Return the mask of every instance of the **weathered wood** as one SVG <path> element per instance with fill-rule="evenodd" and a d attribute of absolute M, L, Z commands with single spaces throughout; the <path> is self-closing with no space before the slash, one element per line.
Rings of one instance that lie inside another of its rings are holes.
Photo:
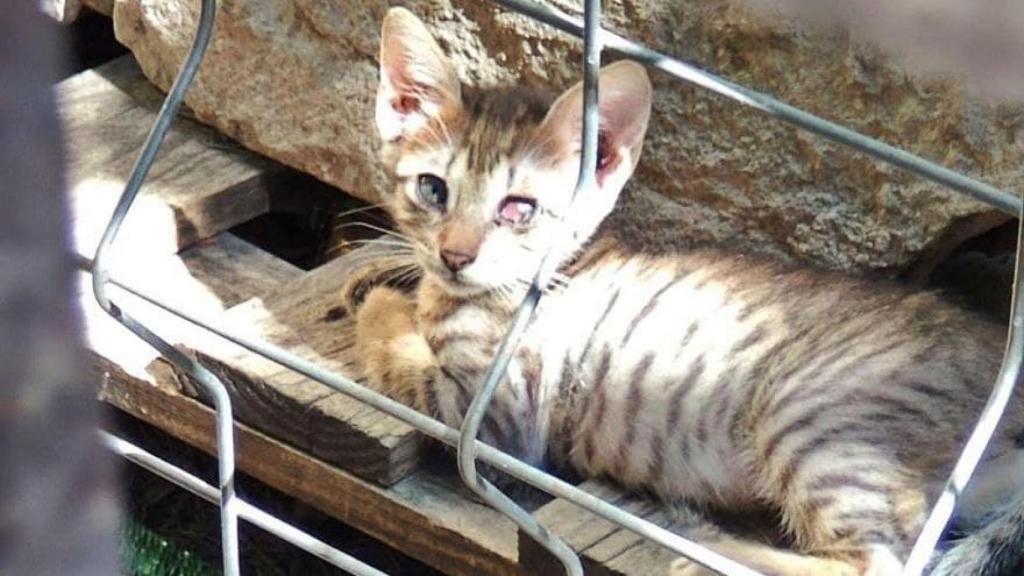
<path fill-rule="evenodd" d="M 207 127 L 186 118 L 178 118 L 169 131 L 139 197 L 126 222 L 119 241 L 119 251 L 148 256 L 171 253 L 269 211 L 268 176 L 280 169 L 277 164 L 240 149 Z M 132 56 L 124 56 L 97 68 L 76 75 L 58 84 L 56 90 L 69 161 L 69 185 L 75 248 L 81 254 L 91 256 L 160 106 L 162 95 L 146 81 Z"/>
<path fill-rule="evenodd" d="M 264 296 L 299 276 L 301 270 L 228 233 L 222 233 L 176 255 L 129 261 L 115 270 L 115 277 L 166 303 L 203 315 L 219 314 L 244 299 Z M 147 378 L 147 367 L 160 356 L 139 338 L 111 319 L 100 309 L 92 294 L 91 275 L 80 271 L 78 278 L 78 301 L 83 318 L 87 343 L 91 350 L 121 365 L 121 369 L 138 378 Z M 216 341 L 212 336 L 195 334 L 188 323 L 159 310 L 110 285 L 114 300 L 140 320 L 150 325 L 158 335 L 172 342 L 187 338 L 194 343 Z"/>
<path fill-rule="evenodd" d="M 471 576 L 505 576 L 521 574 L 516 564 L 515 526 L 496 512 L 469 499 L 453 476 L 425 470 L 410 476 L 392 487 L 384 488 L 356 477 L 237 422 L 235 428 L 237 463 L 240 470 L 362 531 L 447 574 Z M 101 384 L 102 400 L 210 454 L 215 454 L 213 413 L 210 408 L 177 392 L 166 371 L 158 370 L 146 380 L 136 378 L 120 370 L 118 366 L 100 362 L 95 363 L 95 377 Z"/>
<path fill-rule="evenodd" d="M 643 576 L 667 574 L 669 566 L 677 555 L 564 500 L 556 499 L 536 511 L 533 516 L 554 534 L 564 539 L 566 543 L 580 554 L 586 574 L 596 576 Z M 662 504 L 641 495 L 631 495 L 616 487 L 602 481 L 585 481 L 579 488 L 663 527 L 672 526 L 672 522 Z M 524 573 L 540 576 L 558 576 L 564 573 L 560 563 L 541 547 L 524 535 L 519 536 L 519 558 Z"/>
<path fill-rule="evenodd" d="M 186 350 L 223 379 L 232 396 L 236 416 L 239 420 L 328 462 L 383 485 L 393 485 L 418 467 L 421 451 L 421 436 L 410 426 L 333 390 L 230 343 L 216 342 L 201 346 L 189 345 Z M 239 305 L 224 315 L 224 321 L 237 331 L 284 348 L 327 369 L 344 374 L 351 374 L 351 319 L 339 317 L 339 288 L 355 262 L 365 257 L 367 248 L 330 262 L 284 286 L 271 295 Z M 188 395 L 201 396 L 185 377 L 179 376 L 181 387 Z"/>

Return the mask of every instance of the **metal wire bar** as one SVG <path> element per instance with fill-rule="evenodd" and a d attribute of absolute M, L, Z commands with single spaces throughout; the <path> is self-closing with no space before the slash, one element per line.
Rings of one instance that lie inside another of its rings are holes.
<path fill-rule="evenodd" d="M 228 576 L 237 576 L 239 572 L 239 556 L 237 532 L 237 513 L 235 504 L 234 473 L 235 465 L 231 402 L 225 387 L 212 373 L 177 350 L 170 344 L 128 315 L 109 298 L 107 290 L 110 275 L 108 258 L 122 224 L 138 194 L 170 125 L 197 70 L 210 40 L 216 11 L 215 0 L 202 0 L 201 9 L 193 42 L 185 60 L 161 107 L 156 120 L 145 142 L 95 253 L 92 270 L 93 292 L 101 308 L 122 324 L 156 349 L 169 360 L 193 376 L 213 400 L 216 411 L 216 428 L 218 456 L 223 573 Z"/>
<path fill-rule="evenodd" d="M 953 514 L 958 500 L 974 473 L 1003 415 L 1015 388 L 1020 380 L 1022 364 L 1024 360 L 1024 225 L 1024 209 L 1021 210 L 1018 222 L 1018 234 L 1014 284 L 1011 305 L 1011 319 L 1008 330 L 1008 340 L 1003 360 L 995 386 L 951 473 L 936 503 L 931 511 L 904 567 L 903 576 L 920 576 L 930 559 L 933 551 L 944 533 Z"/>
<path fill-rule="evenodd" d="M 487 373 L 482 386 L 473 399 L 464 418 L 457 449 L 458 469 L 465 484 L 494 508 L 512 519 L 525 533 L 554 555 L 561 562 L 568 576 L 582 576 L 582 566 L 577 555 L 562 539 L 553 535 L 529 514 L 487 480 L 480 477 L 476 465 L 477 454 L 476 445 L 480 427 L 515 350 L 542 296 L 541 286 L 547 286 L 551 255 L 550 251 L 542 260 L 534 279 L 501 341 L 496 355 Z M 578 178 L 570 203 L 569 214 L 576 198 L 594 189 L 597 160 L 599 118 L 598 101 L 598 82 L 601 52 L 601 43 L 596 34 L 600 28 L 601 6 L 600 0 L 584 0 L 583 101 L 581 154 Z"/>
<path fill-rule="evenodd" d="M 239 498 L 234 501 L 239 517 L 315 556 L 355 576 L 386 576 L 386 574 L 333 547 L 319 539 L 271 515 Z M 220 496 L 218 489 L 192 474 L 113 434 L 101 430 L 98 433 L 103 444 L 113 452 L 213 504 L 220 505 Z"/>
<path fill-rule="evenodd" d="M 1013 216 L 1020 212 L 1022 202 L 1020 197 L 964 175 L 806 112 L 766 95 L 736 84 L 602 28 L 599 34 L 604 47 L 681 79 L 695 84 L 799 127 L 847 146 L 973 197 Z M 529 0 L 491 0 L 496 3 L 577 37 L 583 36 L 584 27 L 578 19 L 550 6 Z"/>
<path fill-rule="evenodd" d="M 113 277 L 110 282 L 133 295 L 204 330 L 208 331 L 250 351 L 405 422 L 427 435 L 452 447 L 457 447 L 460 437 L 459 431 L 417 411 L 367 388 L 342 375 L 332 372 L 281 348 L 239 333 L 216 320 L 201 317 L 147 294 L 143 291 Z M 531 466 L 489 445 L 476 440 L 476 449 L 480 459 L 500 470 L 554 496 L 562 498 L 601 517 L 718 572 L 736 576 L 761 576 L 759 573 L 675 533 L 627 512 L 564 481 Z"/>

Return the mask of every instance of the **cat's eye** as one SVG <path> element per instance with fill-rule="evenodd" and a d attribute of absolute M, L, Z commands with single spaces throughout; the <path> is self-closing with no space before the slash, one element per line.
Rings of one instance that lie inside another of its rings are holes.
<path fill-rule="evenodd" d="M 532 218 L 536 211 L 536 200 L 532 198 L 513 196 L 509 196 L 503 199 L 498 209 L 498 218 L 500 221 L 516 225 L 520 225 L 528 223 Z"/>
<path fill-rule="evenodd" d="M 417 192 L 421 200 L 428 205 L 444 212 L 447 204 L 448 194 L 447 186 L 444 180 L 437 176 L 432 174 L 420 174 L 417 179 Z"/>

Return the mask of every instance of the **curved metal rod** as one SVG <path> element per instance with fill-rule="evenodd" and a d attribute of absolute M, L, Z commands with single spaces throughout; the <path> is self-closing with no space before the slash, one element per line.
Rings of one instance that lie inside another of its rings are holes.
<path fill-rule="evenodd" d="M 543 286 L 547 285 L 552 267 L 552 255 L 549 251 L 543 259 L 531 285 L 502 340 L 482 386 L 475 396 L 465 415 L 458 444 L 458 469 L 465 484 L 487 503 L 513 520 L 524 533 L 535 540 L 559 559 L 569 576 L 582 576 L 582 566 L 576 553 L 558 537 L 553 535 L 537 522 L 533 517 L 485 479 L 480 478 L 476 463 L 479 429 L 520 339 L 541 298 Z M 584 13 L 583 85 L 582 148 L 578 178 L 570 203 L 594 188 L 597 157 L 599 119 L 598 102 L 598 82 L 600 65 L 601 45 L 599 38 L 601 7 L 600 0 L 585 0 Z"/>
<path fill-rule="evenodd" d="M 228 576 L 237 576 L 239 572 L 239 556 L 234 481 L 235 461 L 231 402 L 225 387 L 214 375 L 125 313 L 110 299 L 106 291 L 110 278 L 108 258 L 117 235 L 149 171 L 158 150 L 190 84 L 196 73 L 211 36 L 215 17 L 215 0 L 202 0 L 196 33 L 189 52 L 161 107 L 156 120 L 145 142 L 95 253 L 92 270 L 93 294 L 103 310 L 156 349 L 169 360 L 191 375 L 211 397 L 216 410 L 216 433 L 217 437 L 223 561 L 223 572 Z"/>
<path fill-rule="evenodd" d="M 926 567 L 954 512 L 957 502 L 975 471 L 1000 421 L 1020 379 L 1022 364 L 1024 360 L 1024 224 L 1024 209 L 1021 210 L 1018 222 L 1018 234 L 1014 284 L 1012 298 L 1008 340 L 1001 367 L 993 390 L 952 471 L 936 503 L 930 513 L 904 567 L 903 576 L 919 576 Z"/>
<path fill-rule="evenodd" d="M 1020 197 L 969 177 L 917 156 L 801 110 L 762 93 L 741 86 L 606 30 L 600 30 L 600 36 L 604 47 L 681 79 L 697 85 L 799 127 L 847 146 L 973 197 L 1013 216 L 1020 212 L 1022 204 Z M 547 5 L 528 0 L 491 0 L 496 3 L 577 37 L 582 37 L 584 28 L 578 19 Z"/>
<path fill-rule="evenodd" d="M 358 576 L 386 576 L 386 574 L 333 547 L 326 543 L 262 510 L 241 499 L 235 499 L 239 517 L 315 556 L 351 574 Z M 101 441 L 114 453 L 215 505 L 219 503 L 220 497 L 217 489 L 194 475 L 113 434 L 100 430 L 99 434 Z"/>

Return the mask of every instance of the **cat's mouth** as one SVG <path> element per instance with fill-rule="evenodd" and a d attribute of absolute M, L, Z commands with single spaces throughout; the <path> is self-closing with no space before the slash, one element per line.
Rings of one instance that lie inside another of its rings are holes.
<path fill-rule="evenodd" d="M 442 283 L 449 292 L 461 296 L 475 294 L 481 292 L 486 291 L 486 287 L 470 281 L 463 277 L 455 275 L 448 274 L 441 277 Z"/>
<path fill-rule="evenodd" d="M 488 287 L 472 280 L 467 278 L 465 274 L 458 272 L 452 272 L 446 269 L 438 269 L 438 267 L 431 266 L 427 269 L 430 274 L 446 292 L 458 296 L 465 296 L 477 294 L 487 291 Z"/>

